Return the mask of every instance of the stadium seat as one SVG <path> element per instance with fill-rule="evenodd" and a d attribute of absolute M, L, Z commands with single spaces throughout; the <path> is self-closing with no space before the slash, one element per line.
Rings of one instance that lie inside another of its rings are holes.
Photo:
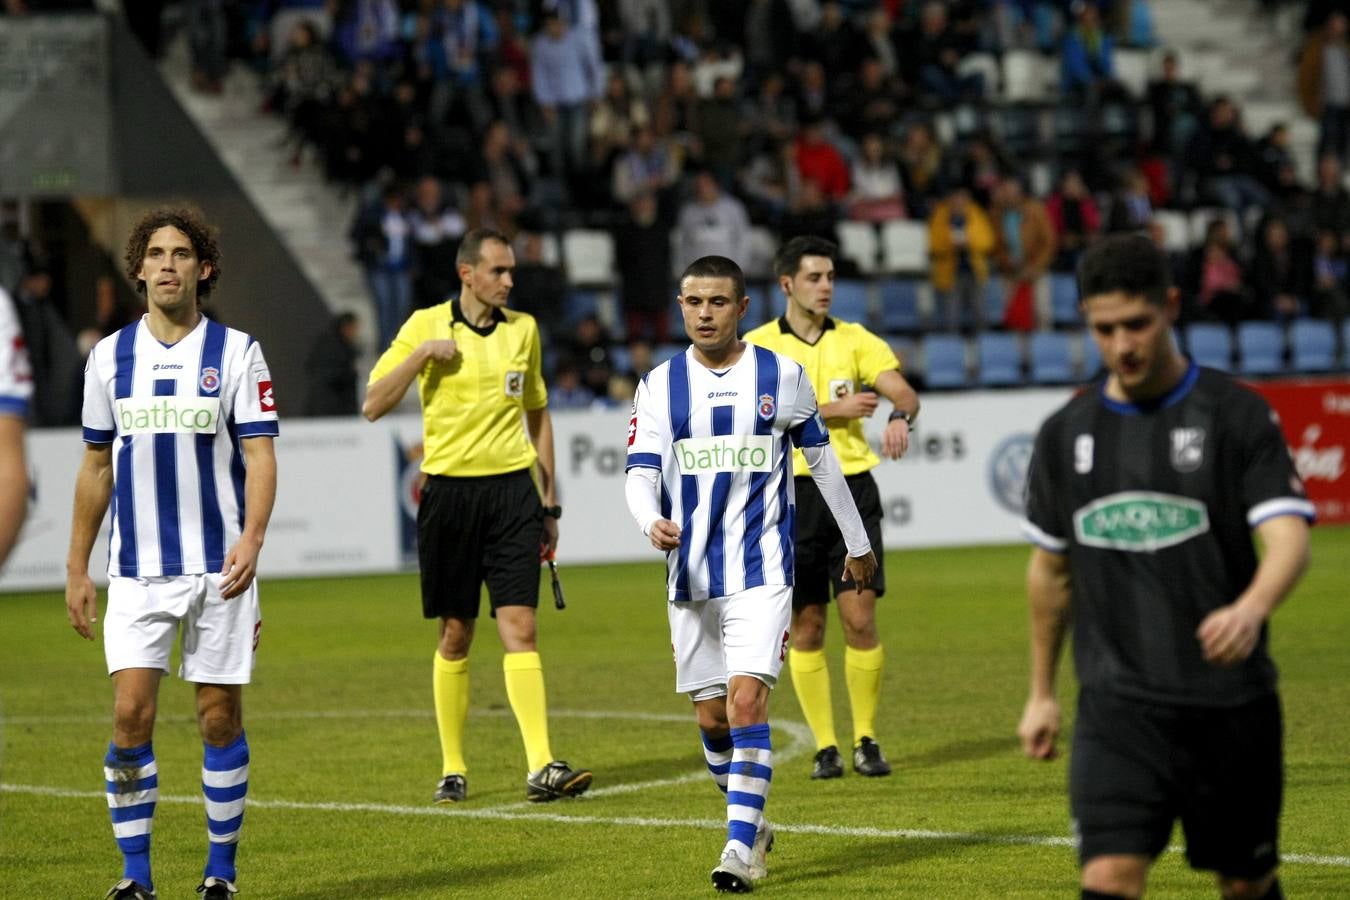
<path fill-rule="evenodd" d="M 773 278 L 773 262 L 777 249 L 778 239 L 771 230 L 763 226 L 752 226 L 748 233 L 748 258 L 742 262 L 742 268 L 746 278 Z"/>
<path fill-rule="evenodd" d="M 1002 278 L 990 277 L 985 285 L 983 300 L 984 305 L 983 314 L 986 327 L 998 327 L 1002 325 L 1007 292 L 1008 288 Z"/>
<path fill-rule="evenodd" d="M 1197 364 L 1226 371 L 1232 371 L 1233 347 L 1232 333 L 1226 325 L 1215 323 L 1200 322 L 1191 324 L 1185 328 L 1185 344 L 1189 355 Z"/>
<path fill-rule="evenodd" d="M 1114 77 L 1128 92 L 1133 99 L 1142 100 L 1146 97 L 1149 78 L 1150 56 L 1149 51 L 1123 48 L 1116 48 L 1112 55 L 1112 65 Z"/>
<path fill-rule="evenodd" d="M 1081 380 L 1086 381 L 1094 380 L 1102 371 L 1102 360 L 1096 342 L 1090 333 L 1084 332 L 1082 336 L 1079 371 Z"/>
<path fill-rule="evenodd" d="M 1052 99 L 1050 86 L 1055 77 L 1055 66 L 1038 52 L 1027 50 L 1013 50 L 1004 54 L 1002 71 L 1003 97 L 1009 103 L 1038 103 Z"/>
<path fill-rule="evenodd" d="M 870 325 L 870 303 L 869 286 L 867 282 L 849 279 L 838 279 L 834 285 L 830 315 L 835 318 L 850 322 L 860 323 L 866 325 Z"/>
<path fill-rule="evenodd" d="M 1050 273 L 1051 322 L 1054 327 L 1081 327 L 1083 323 L 1078 304 L 1078 287 L 1075 275 L 1067 273 Z"/>
<path fill-rule="evenodd" d="M 855 263 L 859 271 L 866 275 L 874 274 L 878 269 L 878 250 L 879 240 L 876 226 L 872 223 L 844 220 L 837 224 L 836 231 L 839 241 L 840 254 Z"/>
<path fill-rule="evenodd" d="M 1284 368 L 1284 333 L 1282 327 L 1274 322 L 1262 321 L 1253 321 L 1239 323 L 1237 335 L 1238 353 L 1238 372 L 1247 375 L 1267 375 L 1281 372 Z"/>
<path fill-rule="evenodd" d="M 972 74 L 982 75 L 985 101 L 990 102 L 998 100 L 1001 95 L 1001 75 L 998 60 L 993 54 L 981 52 L 971 52 L 962 56 L 957 67 L 958 74 L 964 76 Z"/>
<path fill-rule="evenodd" d="M 927 273 L 929 265 L 928 236 L 928 226 L 923 221 L 893 220 L 884 224 L 882 231 L 882 268 L 886 273 L 915 275 Z"/>
<path fill-rule="evenodd" d="M 880 314 L 880 325 L 883 331 L 890 333 L 910 333 L 922 330 L 923 321 L 919 295 L 920 282 L 904 279 L 888 279 L 880 282 L 879 287 L 881 307 Z"/>
<path fill-rule="evenodd" d="M 977 382 L 985 386 L 1010 386 L 1023 384 L 1024 379 L 1022 368 L 1022 349 L 1019 335 L 1007 332 L 983 332 L 976 336 L 977 364 Z"/>
<path fill-rule="evenodd" d="M 607 286 L 614 282 L 615 250 L 612 236 L 606 231 L 591 229 L 571 229 L 563 233 L 562 242 L 563 265 L 570 285 Z"/>
<path fill-rule="evenodd" d="M 946 334 L 928 335 L 923 344 L 925 384 L 928 388 L 939 389 L 965 388 L 970 384 L 967 366 L 967 352 L 965 340 L 961 336 Z"/>
<path fill-rule="evenodd" d="M 1310 319 L 1298 319 L 1291 324 L 1289 333 L 1292 370 L 1299 372 L 1326 372 L 1336 368 L 1336 336 L 1332 324 L 1326 321 Z"/>
<path fill-rule="evenodd" d="M 1162 227 L 1164 235 L 1164 251 L 1175 254 L 1188 252 L 1191 248 L 1190 227 L 1185 213 L 1173 210 L 1155 210 L 1154 218 Z"/>
<path fill-rule="evenodd" d="M 1068 334 L 1063 332 L 1036 332 L 1031 335 L 1029 345 L 1030 381 L 1037 384 L 1067 384 L 1074 382 L 1071 348 L 1071 340 Z"/>

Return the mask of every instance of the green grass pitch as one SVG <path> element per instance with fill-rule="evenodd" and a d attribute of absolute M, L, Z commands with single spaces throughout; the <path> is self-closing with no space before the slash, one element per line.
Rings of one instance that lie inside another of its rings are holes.
<path fill-rule="evenodd" d="M 556 613 L 545 585 L 539 618 L 555 755 L 596 771 L 593 789 L 584 798 L 541 806 L 524 802 L 524 753 L 506 702 L 496 635 L 485 617 L 470 662 L 473 694 L 468 733 L 469 801 L 453 809 L 430 804 L 440 762 L 429 693 L 435 626 L 421 619 L 415 575 L 262 582 L 264 625 L 255 679 L 244 698 L 252 754 L 250 801 L 238 858 L 245 898 L 666 897 L 711 894 L 708 876 L 722 846 L 724 806 L 706 775 L 688 702 L 674 694 L 660 565 L 640 565 L 562 568 L 570 607 Z M 887 657 L 878 736 L 896 770 L 888 779 L 808 780 L 812 746 L 788 683 L 771 700 L 776 770 L 768 811 L 780 835 L 759 893 L 775 897 L 876 896 L 945 898 L 1076 896 L 1076 862 L 1068 838 L 1065 760 L 1040 765 L 1022 759 L 1014 734 L 1025 692 L 1027 631 L 1023 581 L 1026 547 L 895 552 L 888 556 L 889 593 L 879 615 Z M 98 898 L 121 873 L 102 791 L 101 760 L 110 732 L 111 696 L 99 643 L 84 643 L 69 629 L 59 593 L 0 595 L 0 897 Z M 1315 528 L 1313 568 L 1274 622 L 1274 653 L 1281 670 L 1288 739 L 1282 882 L 1289 897 L 1350 897 L 1350 605 L 1346 604 L 1350 529 Z M 161 797 L 155 820 L 153 862 L 161 898 L 193 897 L 206 851 L 199 785 L 200 756 L 189 687 L 171 677 L 163 683 L 156 739 Z M 1154 896 L 1214 897 L 1212 882 L 1169 852 L 1153 871 Z M 831 622 L 829 647 L 840 739 L 851 739 L 837 620 Z M 1061 692 L 1069 711 L 1074 687 L 1066 677 Z"/>

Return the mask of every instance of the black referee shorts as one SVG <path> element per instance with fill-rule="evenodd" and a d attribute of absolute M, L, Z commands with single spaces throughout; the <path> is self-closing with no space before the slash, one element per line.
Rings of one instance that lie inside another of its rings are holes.
<path fill-rule="evenodd" d="M 1253 879 L 1268 873 L 1278 864 L 1278 829 L 1283 787 L 1282 720 L 1278 697 L 1273 694 L 1234 708 L 1200 708 L 1163 705 L 1084 688 L 1079 697 L 1070 764 L 1070 803 L 1080 836 L 1080 862 L 1102 855 L 1133 854 L 1155 857 L 1167 846 L 1176 818 L 1182 821 L 1189 865 L 1231 877 Z"/>
<path fill-rule="evenodd" d="M 796 610 L 806 605 L 829 602 L 831 584 L 836 597 L 840 592 L 857 590 L 855 585 L 842 579 L 847 550 L 841 533 L 826 503 L 811 477 L 795 477 L 796 507 L 796 538 L 793 606 Z M 886 593 L 881 530 L 882 508 L 877 485 L 869 471 L 846 477 L 846 482 L 863 521 L 878 567 L 870 588 L 879 597 Z"/>
<path fill-rule="evenodd" d="M 429 475 L 423 489 L 418 515 L 418 544 L 423 610 L 425 618 L 477 619 L 482 585 L 486 581 L 493 616 L 498 607 L 511 605 L 538 607 L 540 548 L 543 531 L 543 507 L 528 469 L 500 475 L 464 478 Z"/>

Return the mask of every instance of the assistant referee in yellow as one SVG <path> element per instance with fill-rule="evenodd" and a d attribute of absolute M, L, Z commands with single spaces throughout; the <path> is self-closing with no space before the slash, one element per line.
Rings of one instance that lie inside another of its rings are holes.
<path fill-rule="evenodd" d="M 476 229 L 464 235 L 455 260 L 462 288 L 458 297 L 411 315 L 376 364 L 369 379 L 363 414 L 373 422 L 396 407 L 416 378 L 422 407 L 425 483 L 417 520 L 423 616 L 439 619 L 439 643 L 434 660 L 433 695 L 443 758 L 443 773 L 432 799 L 441 804 L 463 801 L 468 794 L 463 739 L 469 699 L 468 656 L 479 611 L 482 583 L 487 583 L 491 609 L 505 653 L 503 663 L 507 695 L 523 738 L 527 760 L 527 800 L 539 802 L 582 794 L 590 785 L 593 774 L 554 758 L 550 749 L 544 679 L 535 639 L 541 554 L 556 548 L 561 510 L 556 498 L 553 434 L 541 368 L 541 339 L 533 316 L 506 308 L 515 260 L 508 238 L 492 229 Z"/>
<path fill-rule="evenodd" d="M 819 408 L 879 564 L 871 585 L 862 591 L 843 579 L 846 550 L 841 535 L 809 473 L 800 451 L 794 451 L 797 508 L 795 578 L 789 672 L 800 704 L 817 746 L 811 778 L 836 778 L 845 774 L 834 726 L 829 673 L 824 648 L 827 605 L 832 584 L 846 643 L 845 672 L 853 719 L 853 769 L 861 775 L 884 776 L 892 771 L 876 741 L 875 716 L 879 700 L 884 654 L 876 626 L 876 601 L 885 591 L 881 527 L 883 512 L 877 486 L 869 471 L 881 462 L 864 437 L 863 421 L 875 412 L 881 395 L 894 405 L 882 439 L 882 454 L 897 460 L 908 450 L 910 430 L 920 410 L 917 394 L 901 374 L 899 361 L 888 345 L 861 325 L 830 318 L 837 246 L 819 237 L 797 237 L 784 244 L 775 258 L 775 273 L 786 300 L 785 315 L 747 333 L 744 339 L 787 356 L 802 364 L 820 400 Z"/>

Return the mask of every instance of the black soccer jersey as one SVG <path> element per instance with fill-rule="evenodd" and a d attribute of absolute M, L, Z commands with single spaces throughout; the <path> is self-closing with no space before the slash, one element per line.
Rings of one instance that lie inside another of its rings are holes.
<path fill-rule="evenodd" d="M 1103 382 L 1077 396 L 1045 422 L 1038 435 L 1028 478 L 1025 531 L 1039 547 L 1070 555 L 1075 668 L 1081 684 L 1147 700 L 1180 705 L 1233 706 L 1273 692 L 1276 678 L 1264 627 L 1257 647 L 1243 664 L 1227 670 L 1204 662 L 1196 631 L 1206 614 L 1235 600 L 1253 579 L 1257 559 L 1250 530 L 1262 521 L 1280 515 L 1300 515 L 1311 521 L 1314 515 L 1273 412 L 1261 397 L 1219 372 L 1191 365 L 1180 385 L 1147 406 L 1119 403 L 1106 397 Z"/>

